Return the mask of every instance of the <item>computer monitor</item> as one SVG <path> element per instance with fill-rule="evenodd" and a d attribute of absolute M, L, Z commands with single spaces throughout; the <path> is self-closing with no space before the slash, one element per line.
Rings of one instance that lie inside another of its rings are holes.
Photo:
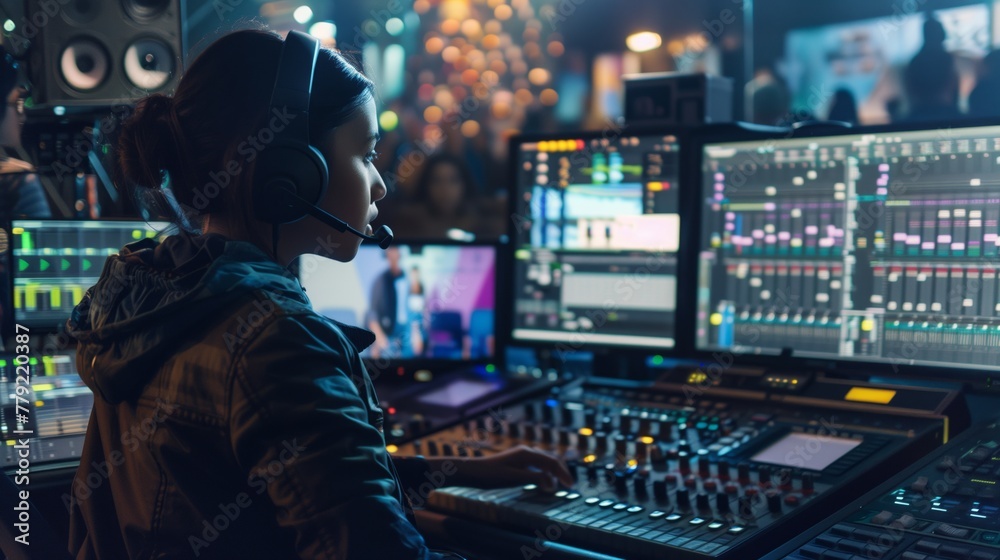
<path fill-rule="evenodd" d="M 376 333 L 377 341 L 362 353 L 362 357 L 387 363 L 442 361 L 489 361 L 495 356 L 495 303 L 496 249 L 495 245 L 422 244 L 395 243 L 384 251 L 376 246 L 362 245 L 353 261 L 344 263 L 312 255 L 305 255 L 299 258 L 299 278 L 315 310 L 326 317 L 342 323 L 367 329 Z"/>
<path fill-rule="evenodd" d="M 165 235 L 172 226 L 167 222 L 153 222 L 120 220 L 14 220 L 11 229 L 14 319 L 16 323 L 31 328 L 57 330 L 69 317 L 72 310 L 81 300 L 86 290 L 97 282 L 108 256 L 117 254 L 124 245 L 145 238 Z"/>
<path fill-rule="evenodd" d="M 17 368 L 23 357 L 18 355 L 0 354 L 0 432 L 5 444 L 0 451 L 0 466 L 13 468 L 26 458 L 36 467 L 43 464 L 72 463 L 79 460 L 94 399 L 93 394 L 76 372 L 73 353 L 31 357 L 26 364 L 30 373 L 30 385 L 17 378 L 26 372 Z M 29 437 L 28 446 L 18 447 L 18 441 Z"/>
<path fill-rule="evenodd" d="M 729 137 L 710 138 L 698 145 L 702 168 L 702 220 L 696 308 L 696 347 L 701 350 L 826 359 L 833 363 L 860 362 L 880 370 L 965 369 L 994 372 L 1000 369 L 1000 294 L 997 279 L 1000 263 L 1000 125 L 915 129 L 849 129 L 820 136 L 739 140 Z"/>
<path fill-rule="evenodd" d="M 631 129 L 547 137 L 514 137 L 511 148 L 513 166 L 511 238 L 515 244 L 512 341 L 555 345 L 558 349 L 603 346 L 622 346 L 653 349 L 673 348 L 677 300 L 677 256 L 680 238 L 679 183 L 680 154 L 678 137 L 661 131 L 635 132 Z"/>

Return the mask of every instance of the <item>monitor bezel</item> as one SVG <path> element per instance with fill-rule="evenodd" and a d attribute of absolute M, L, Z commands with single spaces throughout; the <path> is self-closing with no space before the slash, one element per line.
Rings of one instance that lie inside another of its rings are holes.
<path fill-rule="evenodd" d="M 506 311 L 497 305 L 502 301 L 499 288 L 503 267 L 501 256 L 504 252 L 505 239 L 464 241 L 448 238 L 408 237 L 403 239 L 395 238 L 390 246 L 448 246 L 474 248 L 491 248 L 494 253 L 494 267 L 497 277 L 494 281 L 493 307 L 494 311 L 494 356 L 471 359 L 449 359 L 420 357 L 408 358 L 374 359 L 370 357 L 361 357 L 373 382 L 381 380 L 387 382 L 411 382 L 416 374 L 422 370 L 426 370 L 432 373 L 435 379 L 438 375 L 460 370 L 465 370 L 479 366 L 494 366 L 496 375 L 500 376 L 503 370 L 502 365 L 503 343 L 501 337 L 502 327 L 505 323 L 504 315 Z M 300 257 L 295 260 L 295 276 L 301 282 Z M 365 326 L 358 326 L 366 330 Z"/>
<path fill-rule="evenodd" d="M 553 133 L 525 133 L 511 136 L 508 145 L 508 236 L 511 246 L 509 257 L 510 274 L 504 284 L 511 310 L 507 314 L 510 321 L 506 334 L 508 343 L 527 348 L 555 350 L 561 357 L 572 351 L 591 352 L 597 354 L 624 354 L 634 357 L 654 355 L 674 356 L 686 354 L 693 345 L 693 340 L 682 326 L 689 323 L 687 316 L 693 320 L 694 303 L 681 296 L 696 287 L 687 285 L 691 279 L 683 270 L 694 255 L 685 242 L 695 230 L 691 230 L 692 222 L 683 210 L 690 207 L 690 202 L 685 200 L 689 193 L 685 186 L 685 156 L 692 127 L 677 125 L 623 124 L 607 121 L 601 130 L 562 131 Z M 519 214 L 523 205 L 523 199 L 517 188 L 516 181 L 519 165 L 519 149 L 522 144 L 545 140 L 602 139 L 611 140 L 626 136 L 675 136 L 679 152 L 678 183 L 679 194 L 678 212 L 681 216 L 679 249 L 675 255 L 677 263 L 676 286 L 676 302 L 673 339 L 673 345 L 639 345 L 623 343 L 584 341 L 571 341 L 571 332 L 565 341 L 559 341 L 515 338 L 513 306 L 517 280 L 515 276 L 516 266 L 515 252 L 519 250 L 519 222 L 526 217 Z"/>
<path fill-rule="evenodd" d="M 0 223 L 0 229 L 3 229 L 8 241 L 8 248 L 6 252 L 0 255 L 0 261 L 7 271 L 6 284 L 0 285 L 9 307 L 0 319 L 0 345 L 4 344 L 12 337 L 16 334 L 15 329 L 16 323 L 14 317 L 14 292 L 13 287 L 14 283 L 13 258 L 13 241 L 12 236 L 13 220 L 8 219 Z"/>
<path fill-rule="evenodd" d="M 6 224 L 11 237 L 10 242 L 10 249 L 7 257 L 11 272 L 9 285 L 5 287 L 11 306 L 10 319 L 4 318 L 4 331 L 3 340 L 7 340 L 9 335 L 13 334 L 16 324 L 25 324 L 15 320 L 14 296 L 15 275 L 13 269 L 14 258 L 13 249 L 13 230 L 18 222 L 69 223 L 94 223 L 98 222 L 125 223 L 140 223 L 148 225 L 152 223 L 161 223 L 167 226 L 159 232 L 168 231 L 172 228 L 176 230 L 178 226 L 169 220 L 148 220 L 140 218 L 120 217 L 111 217 L 95 219 L 88 219 L 57 217 L 51 218 L 23 218 L 19 217 L 10 219 Z M 59 325 L 49 325 L 43 326 L 35 324 L 27 325 L 33 333 L 54 334 L 62 332 L 64 328 L 64 323 Z M 106 259 L 109 255 L 103 255 Z"/>
<path fill-rule="evenodd" d="M 734 123 L 706 126 L 693 133 L 689 138 L 691 154 L 687 170 L 691 184 L 696 185 L 689 198 L 693 237 L 691 266 L 696 267 L 699 256 L 703 250 L 702 225 L 705 209 L 703 202 L 703 164 L 706 145 L 774 140 L 914 132 L 929 130 L 949 130 L 988 127 L 1000 127 L 1000 118 L 969 118 L 949 121 L 925 121 L 846 127 L 841 123 L 815 122 L 796 127 L 772 127 L 741 123 Z M 734 352 L 728 349 L 698 347 L 695 334 L 698 327 L 696 302 L 692 302 L 692 312 L 686 325 L 691 333 L 691 355 L 705 365 L 716 364 L 725 369 L 734 363 L 770 369 L 813 371 L 864 377 L 879 377 L 902 380 L 916 378 L 945 382 L 965 383 L 974 388 L 989 389 L 993 384 L 993 378 L 1000 375 L 1000 368 L 985 370 L 981 365 L 906 364 L 884 360 L 876 361 L 840 356 L 784 355 L 773 353 Z M 695 280 L 690 296 L 697 296 L 697 280 Z"/>

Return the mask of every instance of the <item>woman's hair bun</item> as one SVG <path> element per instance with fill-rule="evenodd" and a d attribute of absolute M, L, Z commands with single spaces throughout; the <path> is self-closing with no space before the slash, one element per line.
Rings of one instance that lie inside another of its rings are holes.
<path fill-rule="evenodd" d="M 118 155 L 118 165 L 116 171 L 116 182 L 122 187 L 129 189 L 135 186 L 158 188 L 161 183 L 161 170 L 166 170 L 173 174 L 178 168 L 177 140 L 174 129 L 171 125 L 173 101 L 171 97 L 161 94 L 154 94 L 139 100 L 134 111 L 124 122 L 120 131 L 117 143 Z"/>

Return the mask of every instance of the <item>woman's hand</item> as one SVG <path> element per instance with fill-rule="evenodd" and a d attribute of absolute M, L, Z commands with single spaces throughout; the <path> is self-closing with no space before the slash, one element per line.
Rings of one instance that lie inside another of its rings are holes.
<path fill-rule="evenodd" d="M 573 486 L 574 482 L 564 462 L 551 454 L 527 446 L 521 445 L 487 457 L 457 459 L 453 457 L 442 459 L 428 459 L 433 469 L 438 461 L 448 460 L 455 462 L 456 471 L 448 485 L 466 486 L 482 488 L 496 488 L 535 484 L 547 491 L 555 491 L 557 483 L 567 487 Z"/>

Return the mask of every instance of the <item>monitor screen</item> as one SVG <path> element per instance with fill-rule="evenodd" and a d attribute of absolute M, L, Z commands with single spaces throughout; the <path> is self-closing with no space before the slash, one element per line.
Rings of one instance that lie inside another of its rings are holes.
<path fill-rule="evenodd" d="M 299 279 L 317 313 L 345 324 L 365 328 L 376 333 L 377 341 L 361 354 L 366 358 L 400 360 L 429 359 L 454 360 L 487 360 L 494 356 L 494 325 L 496 248 L 491 245 L 474 246 L 433 244 L 412 245 L 394 244 L 384 251 L 375 246 L 363 245 L 352 262 L 343 263 L 312 255 L 299 257 Z"/>
<path fill-rule="evenodd" d="M 5 444 L 0 452 L 0 466 L 15 467 L 26 458 L 22 453 L 27 453 L 31 463 L 75 461 L 79 459 L 93 403 L 93 394 L 76 372 L 75 355 L 71 353 L 31 357 L 25 367 L 20 367 L 22 356 L 0 354 L 0 430 Z M 29 439 L 26 449 L 18 449 L 15 445 L 25 438 Z M 26 376 L 31 380 L 26 384 L 24 380 Z"/>
<path fill-rule="evenodd" d="M 881 18 L 840 23 L 790 31 L 785 36 L 785 59 L 777 64 L 791 91 L 793 109 L 827 118 L 837 90 L 845 90 L 851 93 L 856 103 L 860 122 L 867 124 L 885 123 L 893 120 L 889 108 L 905 91 L 904 79 L 906 68 L 923 44 L 923 25 L 926 13 L 918 10 L 905 11 L 901 10 Z M 945 29 L 944 49 L 954 55 L 959 76 L 959 103 L 964 108 L 967 98 L 977 80 L 977 66 L 993 45 L 990 37 L 992 8 L 983 2 L 975 3 L 968 5 L 937 10 L 933 12 Z"/>
<path fill-rule="evenodd" d="M 108 256 L 117 254 L 124 245 L 148 237 L 159 237 L 173 226 L 166 222 L 125 221 L 27 220 L 14 220 L 12 224 L 12 248 L 14 320 L 21 325 L 55 330 L 67 320 L 72 310 L 81 300 L 86 290 L 97 282 Z"/>
<path fill-rule="evenodd" d="M 516 159 L 514 233 L 515 250 L 513 339 L 570 345 L 606 345 L 657 348 L 673 348 L 676 301 L 676 280 L 680 227 L 678 190 L 679 168 L 679 146 L 676 138 L 662 133 L 517 141 L 512 155 Z"/>
<path fill-rule="evenodd" d="M 846 131 L 838 135 L 739 142 L 709 142 L 703 146 L 702 229 L 698 276 L 696 346 L 703 350 L 727 349 L 737 353 L 772 354 L 785 350 L 795 356 L 856 360 L 906 366 L 931 366 L 1000 370 L 1000 297 L 996 275 L 1000 267 L 1000 126 L 883 132 Z"/>

